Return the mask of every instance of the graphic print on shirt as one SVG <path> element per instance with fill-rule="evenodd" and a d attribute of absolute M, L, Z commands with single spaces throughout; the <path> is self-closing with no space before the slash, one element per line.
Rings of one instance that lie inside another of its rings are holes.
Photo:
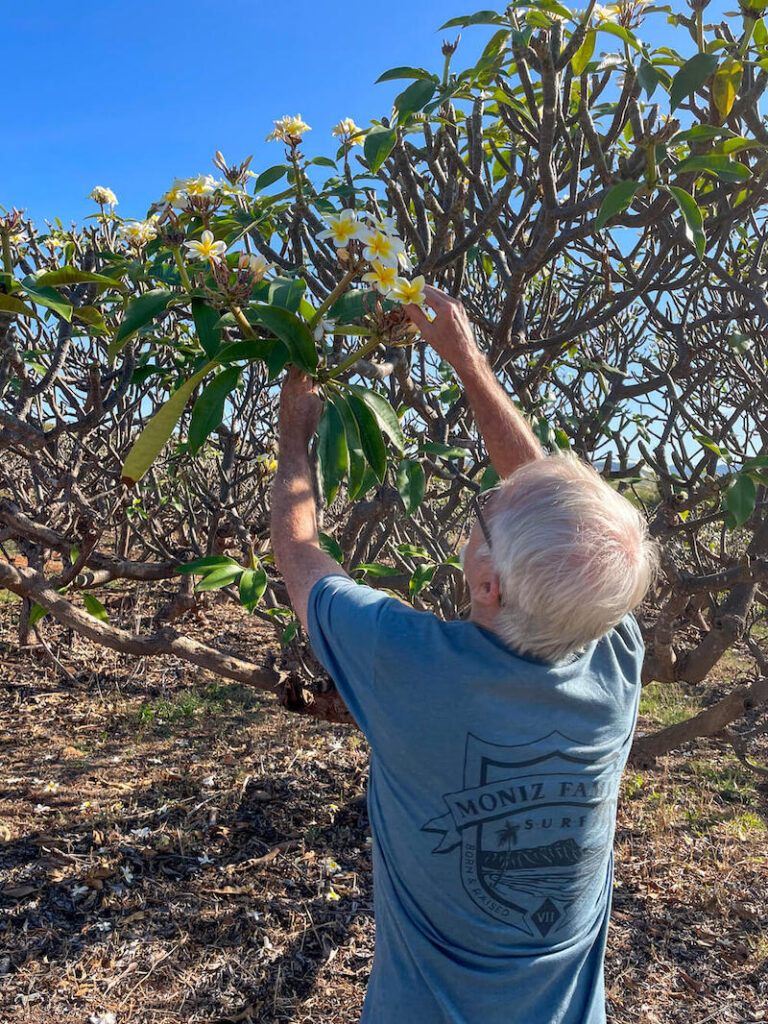
<path fill-rule="evenodd" d="M 613 836 L 618 786 L 623 764 L 615 757 L 597 762 L 578 758 L 565 751 L 582 745 L 555 731 L 529 744 L 507 746 L 490 743 L 467 733 L 462 791 L 442 795 L 449 812 L 427 821 L 421 831 L 439 833 L 442 837 L 432 854 L 447 854 L 461 846 L 461 882 L 473 902 L 491 916 L 533 937 L 553 937 L 567 923 L 571 907 L 588 889 L 598 896 L 605 881 L 605 870 Z"/>

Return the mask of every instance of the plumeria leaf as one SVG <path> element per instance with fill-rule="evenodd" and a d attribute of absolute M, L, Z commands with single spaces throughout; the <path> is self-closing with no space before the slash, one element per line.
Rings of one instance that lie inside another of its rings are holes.
<path fill-rule="evenodd" d="M 369 131 L 364 142 L 364 155 L 372 173 L 376 173 L 390 154 L 397 140 L 396 130 L 377 126 Z"/>
<path fill-rule="evenodd" d="M 316 374 L 318 363 L 318 355 L 313 336 L 309 328 L 304 322 L 291 312 L 278 306 L 264 305 L 253 305 L 250 312 L 274 334 L 287 348 L 294 363 L 311 376 Z"/>
<path fill-rule="evenodd" d="M 328 555 L 341 565 L 343 562 L 343 552 L 337 541 L 329 535 L 321 531 L 318 531 L 318 539 L 320 548 Z"/>
<path fill-rule="evenodd" d="M 108 354 L 111 363 L 117 354 L 134 334 L 159 316 L 167 307 L 174 295 L 167 289 L 158 288 L 149 291 L 130 302 L 125 309 L 122 321 L 115 336 L 110 343 Z"/>
<path fill-rule="evenodd" d="M 28 621 L 30 628 L 35 626 L 42 618 L 48 614 L 47 610 L 35 602 L 31 608 Z"/>
<path fill-rule="evenodd" d="M 425 474 L 420 462 L 409 459 L 403 459 L 399 464 L 397 470 L 397 487 L 401 497 L 407 514 L 411 516 L 424 499 L 425 489 Z"/>
<path fill-rule="evenodd" d="M 318 428 L 317 451 L 321 478 L 326 504 L 330 505 L 336 496 L 340 484 L 349 469 L 349 457 L 344 426 L 340 415 L 333 403 L 326 401 Z"/>
<path fill-rule="evenodd" d="M 0 311 L 10 313 L 17 314 L 36 319 L 38 319 L 36 312 L 29 306 L 19 299 L 11 295 L 0 293 Z"/>
<path fill-rule="evenodd" d="M 306 282 L 303 278 L 279 277 L 269 283 L 267 295 L 268 304 L 281 307 L 295 314 L 299 310 L 302 298 L 306 289 Z"/>
<path fill-rule="evenodd" d="M 90 305 L 78 307 L 73 307 L 73 318 L 81 321 L 96 329 L 96 331 L 106 332 L 110 331 L 104 320 L 101 312 L 95 307 Z"/>
<path fill-rule="evenodd" d="M 240 577 L 245 570 L 238 564 L 217 567 L 206 574 L 203 579 L 196 584 L 195 591 L 199 592 L 218 589 L 231 584 Z"/>
<path fill-rule="evenodd" d="M 342 395 L 328 390 L 327 395 L 328 401 L 334 405 L 343 423 L 348 451 L 348 491 L 350 500 L 354 501 L 363 493 L 362 488 L 364 484 L 366 472 L 366 463 L 361 440 L 359 427 L 350 407 Z"/>
<path fill-rule="evenodd" d="M 73 307 L 52 287 L 39 286 L 34 276 L 26 276 L 21 283 L 28 296 L 36 303 L 50 309 L 67 322 L 71 322 L 72 312 Z"/>
<path fill-rule="evenodd" d="M 259 192 L 273 184 L 285 176 L 288 170 L 290 169 L 288 165 L 274 165 L 263 172 L 257 177 L 254 183 L 254 191 Z"/>
<path fill-rule="evenodd" d="M 235 560 L 229 556 L 219 555 L 209 555 L 184 564 L 180 564 L 175 567 L 177 572 L 183 574 L 201 574 L 213 568 L 237 564 Z"/>
<path fill-rule="evenodd" d="M 239 584 L 239 592 L 240 604 L 250 612 L 254 610 L 262 596 L 267 586 L 267 576 L 263 568 L 257 569 L 245 569 L 240 577 Z"/>
<path fill-rule="evenodd" d="M 104 275 L 81 270 L 73 266 L 65 266 L 55 270 L 36 275 L 36 283 L 42 287 L 56 287 L 82 283 L 93 283 L 99 286 L 98 290 L 109 287 L 124 293 L 127 289 L 126 285 L 119 281 Z"/>
<path fill-rule="evenodd" d="M 630 205 L 635 195 L 643 183 L 634 181 L 623 181 L 612 187 L 608 192 L 602 202 L 595 223 L 595 228 L 599 230 L 603 228 L 611 218 L 627 209 Z"/>
<path fill-rule="evenodd" d="M 221 343 L 221 327 L 217 325 L 222 314 L 210 306 L 201 297 L 194 297 L 191 304 L 193 318 L 199 341 L 203 349 L 211 360 L 214 357 Z"/>
<path fill-rule="evenodd" d="M 743 65 L 733 57 L 729 55 L 714 75 L 712 83 L 712 97 L 714 104 L 721 119 L 725 119 L 731 111 L 742 82 L 743 72 Z"/>
<path fill-rule="evenodd" d="M 94 595 L 87 593 L 83 593 L 83 598 L 86 609 L 90 615 L 103 622 L 108 622 L 108 613 L 106 608 Z"/>
<path fill-rule="evenodd" d="M 420 565 L 415 570 L 409 582 L 409 593 L 411 597 L 416 596 L 432 579 L 436 570 L 436 566 L 432 565 Z"/>
<path fill-rule="evenodd" d="M 589 29 L 586 34 L 582 44 L 571 59 L 571 64 L 574 75 L 579 76 L 584 72 L 594 52 L 596 39 L 596 31 L 593 29 Z"/>
<path fill-rule="evenodd" d="M 436 83 L 431 80 L 417 80 L 405 89 L 395 100 L 394 105 L 398 113 L 397 122 L 400 125 L 404 124 L 415 112 L 419 111 L 431 100 L 436 88 Z"/>
<path fill-rule="evenodd" d="M 676 175 L 692 172 L 704 173 L 708 172 L 727 182 L 740 182 L 750 177 L 751 173 L 748 167 L 726 156 L 716 155 L 694 156 L 682 160 L 674 167 L 672 173 Z"/>
<path fill-rule="evenodd" d="M 737 528 L 741 526 L 750 518 L 755 505 L 756 493 L 755 483 L 747 473 L 741 473 L 734 477 L 729 484 L 725 496 L 725 506 L 731 514 Z"/>
<path fill-rule="evenodd" d="M 597 27 L 597 31 L 609 33 L 621 39 L 640 53 L 643 49 L 642 44 L 638 41 L 636 37 L 624 27 L 609 21 L 602 21 Z"/>
<path fill-rule="evenodd" d="M 405 444 L 401 426 L 396 413 L 385 397 L 376 392 L 357 385 L 347 385 L 350 391 L 357 396 L 368 406 L 375 417 L 381 430 L 390 440 L 398 452 L 402 453 Z"/>
<path fill-rule="evenodd" d="M 402 571 L 396 568 L 378 563 L 362 563 L 354 567 L 353 571 L 362 571 L 373 577 L 392 577 L 402 575 Z"/>
<path fill-rule="evenodd" d="M 383 482 L 386 471 L 386 450 L 379 424 L 376 417 L 367 404 L 356 393 L 349 393 L 346 397 L 347 404 L 351 410 L 358 427 L 362 449 L 366 459 L 379 481 Z"/>
<path fill-rule="evenodd" d="M 222 422 L 226 399 L 238 384 L 241 372 L 239 367 L 230 367 L 217 375 L 203 390 L 194 405 L 190 422 L 188 438 L 188 449 L 191 454 L 197 453 L 207 438 Z"/>
<path fill-rule="evenodd" d="M 466 448 L 445 444 L 438 442 L 424 442 L 418 448 L 422 452 L 446 459 L 461 458 L 468 458 L 472 455 Z"/>
<path fill-rule="evenodd" d="M 180 418 L 191 394 L 212 368 L 214 364 L 209 363 L 180 386 L 154 415 L 132 446 L 124 463 L 121 476 L 124 483 L 130 487 L 142 478 L 159 454 L 170 437 Z"/>
<path fill-rule="evenodd" d="M 504 17 L 497 12 L 489 10 L 482 10 L 471 15 L 454 17 L 440 27 L 440 31 L 453 27 L 467 27 L 480 24 L 491 25 L 500 25 L 505 24 Z"/>
<path fill-rule="evenodd" d="M 661 80 L 661 76 L 658 71 L 650 61 L 642 59 L 637 74 L 639 83 L 649 99 L 651 98 Z"/>
<path fill-rule="evenodd" d="M 420 79 L 437 81 L 436 76 L 432 73 L 422 68 L 406 66 L 401 66 L 390 69 L 385 72 L 376 80 L 376 84 L 387 81 L 401 79 Z"/>
<path fill-rule="evenodd" d="M 703 52 L 695 55 L 686 62 L 673 77 L 670 92 L 670 110 L 674 111 L 682 101 L 702 87 L 718 65 L 718 55 Z"/>
<path fill-rule="evenodd" d="M 699 259 L 702 258 L 706 244 L 706 237 L 703 226 L 703 216 L 699 207 L 691 195 L 682 188 L 674 186 L 668 186 L 668 190 L 673 196 L 683 216 L 686 236 L 694 245 Z"/>

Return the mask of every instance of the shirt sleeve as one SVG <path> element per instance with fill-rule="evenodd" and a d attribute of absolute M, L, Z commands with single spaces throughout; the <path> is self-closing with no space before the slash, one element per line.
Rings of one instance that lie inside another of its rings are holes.
<path fill-rule="evenodd" d="M 419 614 L 396 599 L 342 575 L 328 575 L 317 581 L 310 592 L 308 604 L 308 633 L 315 655 L 332 677 L 345 703 L 366 737 L 371 740 L 372 723 L 376 720 L 377 708 L 386 697 L 380 693 L 377 668 L 378 653 L 382 635 L 392 621 L 392 613 L 401 609 L 406 613 Z"/>

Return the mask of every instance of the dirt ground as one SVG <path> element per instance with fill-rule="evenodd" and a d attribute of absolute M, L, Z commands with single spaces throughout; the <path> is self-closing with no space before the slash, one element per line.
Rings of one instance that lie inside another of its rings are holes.
<path fill-rule="evenodd" d="M 373 955 L 372 881 L 365 799 L 368 747 L 357 731 L 285 714 L 268 695 L 219 681 L 173 659 L 127 661 L 43 620 L 46 639 L 68 677 L 40 652 L 18 652 L 12 621 L 16 607 L 6 602 L 0 611 L 0 1022 L 142 1024 L 358 1022 Z M 614 906 L 606 966 L 609 1019 L 615 1024 L 740 1024 L 768 1020 L 768 788 L 716 743 L 702 742 L 661 760 L 653 771 L 626 771 L 618 817 Z M 258 660 L 276 643 L 268 628 L 211 598 L 206 615 L 174 625 Z M 640 728 L 651 728 L 671 712 L 663 701 L 648 700 Z"/>

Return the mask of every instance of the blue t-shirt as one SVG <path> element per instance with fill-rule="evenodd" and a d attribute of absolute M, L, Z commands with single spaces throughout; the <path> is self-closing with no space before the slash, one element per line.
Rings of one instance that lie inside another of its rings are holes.
<path fill-rule="evenodd" d="M 629 750 L 639 702 L 643 641 L 632 615 L 581 654 L 554 666 L 517 656 L 492 633 L 466 621 L 445 622 L 343 576 L 331 575 L 316 582 L 309 599 L 309 636 L 316 652 L 371 746 L 368 806 L 373 841 L 375 953 L 361 1024 L 601 1024 L 605 1021 L 603 963 L 612 885 L 612 848 L 619 781 Z"/>

